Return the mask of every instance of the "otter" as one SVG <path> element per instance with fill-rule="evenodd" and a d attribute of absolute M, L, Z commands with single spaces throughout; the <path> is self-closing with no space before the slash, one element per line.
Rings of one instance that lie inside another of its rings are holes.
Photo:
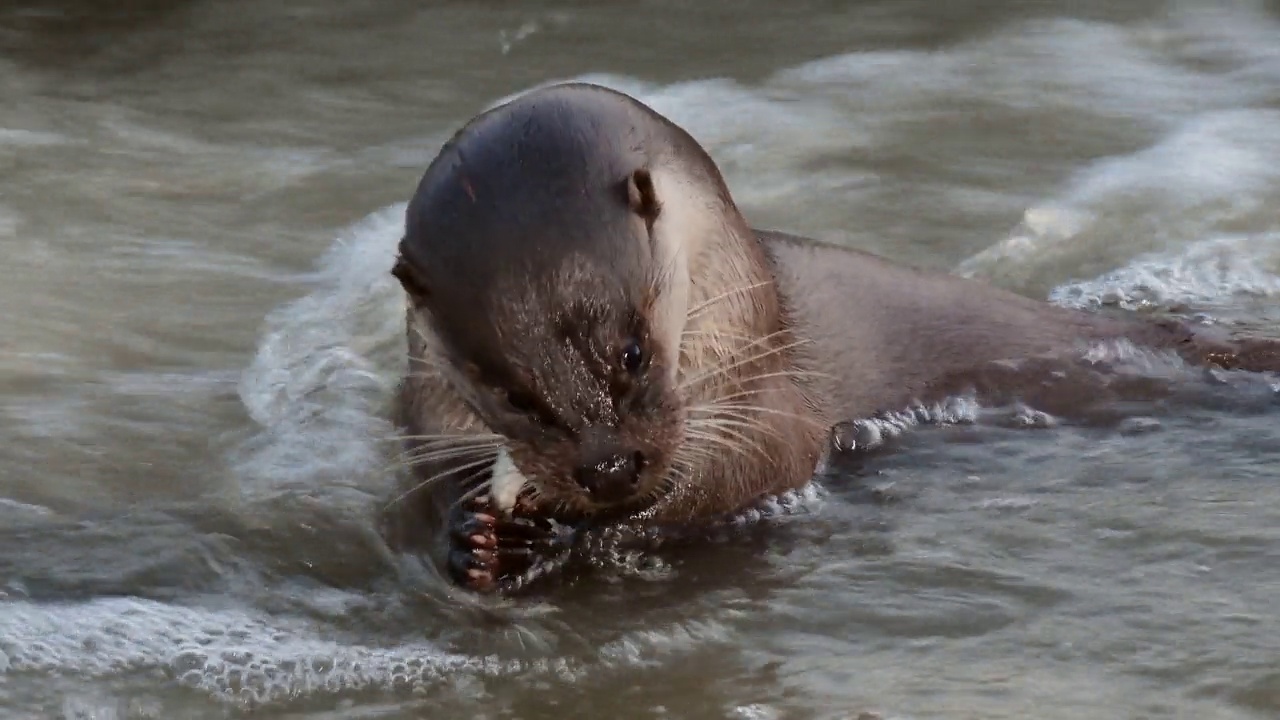
<path fill-rule="evenodd" d="M 406 293 L 409 366 L 396 400 L 416 489 L 413 513 L 447 519 L 434 534 L 448 538 L 438 559 L 462 587 L 509 592 L 565 563 L 582 543 L 621 537 L 654 541 L 731 518 L 760 502 L 806 485 L 832 448 L 830 432 L 839 423 L 967 392 L 1061 410 L 1081 401 L 1079 390 L 1057 390 L 1040 374 L 1019 370 L 1052 358 L 1080 358 L 1091 344 L 1114 339 L 1175 353 L 1192 364 L 1256 370 L 1280 370 L 1280 343 L 1263 339 L 1237 340 L 1184 323 L 1070 310 L 960 277 L 902 266 L 866 252 L 748 225 L 713 159 L 688 132 L 632 96 L 592 84 L 562 83 L 527 92 L 474 118 L 452 136 L 426 170 L 409 205 L 393 273 Z"/>

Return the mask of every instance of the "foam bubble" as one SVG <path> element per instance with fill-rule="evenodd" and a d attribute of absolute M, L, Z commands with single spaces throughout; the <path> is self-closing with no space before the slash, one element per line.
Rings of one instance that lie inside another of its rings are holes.
<path fill-rule="evenodd" d="M 392 647 L 379 647 L 325 638 L 314 629 L 290 618 L 258 616 L 239 609 L 214 610 L 122 598 L 110 598 L 75 604 L 8 603 L 0 617 L 0 648 L 8 658 L 7 672 L 72 673 L 81 677 L 100 678 L 158 669 L 182 684 L 222 698 L 263 702 L 304 694 L 372 686 L 431 685 L 455 672 L 506 673 L 518 665 L 455 655 L 428 643 L 410 643 Z"/>
<path fill-rule="evenodd" d="M 776 720 L 781 717 L 781 713 L 777 709 L 765 704 L 754 703 L 750 704 L 737 706 L 732 709 L 731 716 L 743 720 Z"/>
<path fill-rule="evenodd" d="M 1280 268 L 1280 232 L 1258 235 L 1220 237 L 1194 243 L 1178 251 L 1142 255 L 1123 267 L 1090 280 L 1065 283 L 1049 293 L 1049 301 L 1068 306 L 1093 309 L 1106 305 L 1130 309 L 1151 308 L 1169 309 L 1184 305 L 1200 308 L 1234 304 L 1245 298 L 1272 298 L 1280 296 L 1280 276 L 1268 268 Z"/>
<path fill-rule="evenodd" d="M 909 430 L 922 425 L 935 425 L 940 426 L 973 423 L 978 417 L 982 407 L 974 398 L 963 396 L 956 396 L 937 403 L 913 405 L 900 411 L 880 413 L 873 417 L 860 419 L 850 422 L 850 426 L 842 439 L 838 441 L 844 451 L 868 451 L 882 446 L 887 441 L 900 436 Z"/>
<path fill-rule="evenodd" d="M 35 672 L 98 680 L 154 672 L 224 702 L 252 706 L 363 689 L 394 692 L 466 692 L 464 678 L 523 677 L 569 682 L 650 664 L 656 660 L 729 640 L 733 634 L 727 625 L 716 621 L 693 621 L 662 628 L 628 632 L 611 641 L 599 643 L 594 657 L 578 659 L 553 656 L 502 657 L 496 654 L 475 656 L 452 652 L 428 641 L 387 639 L 387 645 L 352 640 L 301 618 L 263 614 L 236 608 L 204 608 L 125 598 L 106 598 L 77 603 L 7 602 L 0 616 L 0 676 Z"/>

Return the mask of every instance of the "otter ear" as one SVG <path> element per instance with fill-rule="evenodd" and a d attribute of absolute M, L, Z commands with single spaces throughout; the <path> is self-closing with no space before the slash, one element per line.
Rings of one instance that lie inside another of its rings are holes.
<path fill-rule="evenodd" d="M 644 220 L 647 227 L 652 228 L 661 210 L 661 205 L 657 197 L 650 171 L 646 168 L 639 168 L 632 173 L 626 181 L 626 197 L 630 209 Z"/>
<path fill-rule="evenodd" d="M 430 292 L 420 277 L 402 255 L 397 255 L 396 261 L 391 270 L 391 274 L 398 279 L 403 289 L 411 298 L 419 300 L 429 298 Z"/>

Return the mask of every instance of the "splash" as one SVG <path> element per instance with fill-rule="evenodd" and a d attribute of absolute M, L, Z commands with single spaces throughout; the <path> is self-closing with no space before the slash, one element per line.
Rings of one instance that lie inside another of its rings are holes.
<path fill-rule="evenodd" d="M 922 426 L 940 426 L 972 423 L 977 420 L 982 409 L 979 403 L 971 397 L 956 396 L 937 403 L 913 405 L 900 411 L 880 413 L 873 417 L 860 419 L 837 425 L 833 439 L 834 447 L 841 452 L 867 452 L 884 446 L 886 442 L 899 437 L 910 430 Z M 826 471 L 823 466 L 818 473 Z"/>
<path fill-rule="evenodd" d="M 963 261 L 956 269 L 961 276 L 982 278 L 1036 294 L 1061 281 L 1062 275 L 1097 275 L 1129 262 L 1130 266 L 1103 279 L 1136 289 L 1145 282 L 1144 292 L 1160 300 L 1182 297 L 1189 301 L 1228 298 L 1240 292 L 1271 291 L 1275 284 L 1266 271 L 1280 267 L 1280 236 L 1274 232 L 1274 208 L 1280 196 L 1280 113 L 1270 110 L 1233 110 L 1207 113 L 1187 121 L 1157 143 L 1135 153 L 1103 159 L 1078 172 L 1061 193 L 1027 209 L 1021 222 L 1007 238 Z M 1093 293 L 1094 288 L 1082 286 L 1055 292 L 1058 300 Z"/>
<path fill-rule="evenodd" d="M 262 429 L 236 453 L 235 464 L 240 474 L 264 491 L 317 485 L 320 478 L 385 480 L 386 450 L 394 430 L 385 417 L 384 407 L 397 379 L 396 369 L 404 364 L 404 308 L 402 294 L 391 273 L 405 205 L 398 204 L 380 210 L 344 231 L 321 261 L 313 279 L 312 292 L 273 311 L 266 317 L 258 350 L 240 380 L 240 397 L 249 415 Z"/>
<path fill-rule="evenodd" d="M 1194 243 L 1180 251 L 1145 254 L 1123 267 L 1090 280 L 1066 283 L 1054 289 L 1049 296 L 1050 301 L 1067 306 L 1088 309 L 1112 306 L 1133 310 L 1156 308 L 1169 309 L 1184 305 L 1200 308 L 1239 304 L 1242 300 L 1280 298 L 1280 277 L 1268 268 L 1280 267 L 1280 232 L 1254 236 L 1236 236 L 1215 238 Z"/>

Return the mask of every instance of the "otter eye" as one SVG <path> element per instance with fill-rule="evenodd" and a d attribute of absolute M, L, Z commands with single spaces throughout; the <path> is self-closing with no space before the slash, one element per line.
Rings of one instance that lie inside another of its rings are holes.
<path fill-rule="evenodd" d="M 506 395 L 507 402 L 515 411 L 523 413 L 530 413 L 534 412 L 536 408 L 532 399 L 529 395 L 516 391 L 508 391 Z"/>
<path fill-rule="evenodd" d="M 621 355 L 621 363 L 623 367 L 628 373 L 635 374 L 639 372 L 642 367 L 644 360 L 644 354 L 643 350 L 638 342 L 634 340 L 630 340 L 624 346 Z"/>

